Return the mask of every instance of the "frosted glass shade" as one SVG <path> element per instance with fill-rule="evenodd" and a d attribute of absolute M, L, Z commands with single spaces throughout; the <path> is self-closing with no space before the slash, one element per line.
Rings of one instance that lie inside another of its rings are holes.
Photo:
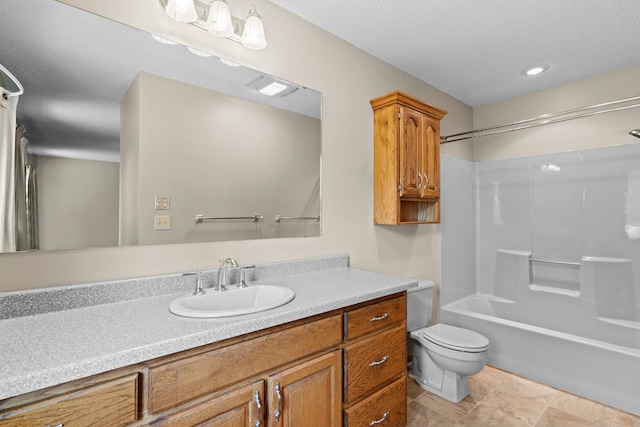
<path fill-rule="evenodd" d="M 225 0 L 216 0 L 211 5 L 206 25 L 207 30 L 213 35 L 220 37 L 230 37 L 233 33 L 233 27 L 230 10 Z"/>
<path fill-rule="evenodd" d="M 180 22 L 188 22 L 188 23 L 196 21 L 198 17 L 193 0 L 168 0 L 166 7 L 166 13 L 173 19 Z"/>
<path fill-rule="evenodd" d="M 264 32 L 264 28 L 260 16 L 256 11 L 254 7 L 252 7 L 244 27 L 241 42 L 247 48 L 255 50 L 264 49 L 267 44 Z"/>

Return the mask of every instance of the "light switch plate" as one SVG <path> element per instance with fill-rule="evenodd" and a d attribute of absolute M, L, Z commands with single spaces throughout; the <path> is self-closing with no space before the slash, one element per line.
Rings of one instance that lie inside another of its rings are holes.
<path fill-rule="evenodd" d="M 159 196 L 155 196 L 155 210 L 169 210 L 170 208 L 170 201 L 169 197 Z"/>

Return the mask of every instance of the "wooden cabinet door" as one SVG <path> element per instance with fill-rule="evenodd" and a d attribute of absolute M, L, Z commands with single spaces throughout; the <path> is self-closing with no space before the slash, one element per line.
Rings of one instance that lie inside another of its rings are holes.
<path fill-rule="evenodd" d="M 272 375 L 267 379 L 269 410 L 267 426 L 272 427 L 342 427 L 342 416 L 341 403 L 342 399 L 341 384 L 341 350 L 336 350 L 332 352 Z"/>
<path fill-rule="evenodd" d="M 399 110 L 400 123 L 399 136 L 399 167 L 400 197 L 420 197 L 421 189 L 419 186 L 421 183 L 421 169 L 420 160 L 423 142 L 422 121 L 423 116 L 419 113 L 411 109 L 400 107 Z"/>
<path fill-rule="evenodd" d="M 440 152 L 439 131 L 437 121 L 429 119 L 425 117 L 423 121 L 422 131 L 423 135 L 422 140 L 419 167 L 421 175 L 420 183 L 421 197 L 426 197 L 430 198 L 439 197 L 439 182 L 440 172 L 439 174 Z"/>
<path fill-rule="evenodd" d="M 158 419 L 151 423 L 154 426 L 189 427 L 196 425 L 200 427 L 250 427 L 263 426 L 265 413 L 264 388 L 264 381 L 260 380 L 229 392 L 214 396 L 193 406 L 172 415 Z"/>

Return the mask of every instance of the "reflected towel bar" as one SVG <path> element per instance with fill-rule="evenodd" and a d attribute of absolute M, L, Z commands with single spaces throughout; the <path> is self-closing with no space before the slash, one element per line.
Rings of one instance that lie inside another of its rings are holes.
<path fill-rule="evenodd" d="M 533 262 L 549 263 L 554 264 L 571 265 L 580 266 L 581 264 L 580 262 L 560 261 L 550 260 L 538 259 L 530 258 L 529 260 Z"/>
<path fill-rule="evenodd" d="M 198 214 L 195 218 L 195 224 L 200 223 L 204 221 L 217 220 L 250 220 L 254 222 L 258 222 L 263 220 L 263 216 L 256 214 L 252 216 L 242 217 L 205 217 L 204 215 Z"/>
<path fill-rule="evenodd" d="M 283 220 L 311 220 L 320 221 L 320 216 L 304 217 L 289 217 L 278 215 L 277 214 L 274 221 L 279 222 Z"/>

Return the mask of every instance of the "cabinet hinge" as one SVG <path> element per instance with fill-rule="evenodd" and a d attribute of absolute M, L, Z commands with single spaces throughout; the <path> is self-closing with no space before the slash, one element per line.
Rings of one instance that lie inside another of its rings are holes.
<path fill-rule="evenodd" d="M 399 193 L 402 193 L 402 186 L 399 182 L 397 185 L 397 189 Z"/>
<path fill-rule="evenodd" d="M 399 110 L 398 112 L 398 117 L 397 115 L 398 120 L 401 120 L 402 116 L 402 114 Z"/>

